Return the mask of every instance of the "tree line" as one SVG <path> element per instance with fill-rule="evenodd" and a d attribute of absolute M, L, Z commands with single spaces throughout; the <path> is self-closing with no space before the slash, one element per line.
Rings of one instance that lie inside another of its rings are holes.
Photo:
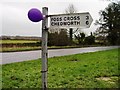
<path fill-rule="evenodd" d="M 69 35 L 70 34 L 68 34 L 66 29 L 61 29 L 63 30 L 59 30 L 61 31 L 59 32 L 50 33 L 49 31 L 48 36 L 48 46 L 60 46 L 75 45 L 91 45 L 95 44 L 95 38 L 93 34 L 92 33 L 91 31 L 91 35 L 90 36 L 86 36 L 85 33 L 81 32 L 83 33 L 80 32 L 80 33 L 76 35 L 74 33 L 74 38 L 71 42 L 71 39 Z"/>

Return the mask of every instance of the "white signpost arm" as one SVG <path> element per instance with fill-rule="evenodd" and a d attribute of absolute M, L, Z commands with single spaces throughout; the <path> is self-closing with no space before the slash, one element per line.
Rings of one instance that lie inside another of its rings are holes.
<path fill-rule="evenodd" d="M 48 52 L 47 48 L 47 44 L 48 32 L 48 17 L 46 17 L 48 14 L 48 8 L 47 7 L 43 7 L 42 10 L 44 16 L 45 14 L 45 17 L 43 21 L 42 22 L 42 72 L 41 70 L 42 76 L 42 88 L 45 90 L 47 87 L 47 69 L 48 71 L 47 64 Z"/>

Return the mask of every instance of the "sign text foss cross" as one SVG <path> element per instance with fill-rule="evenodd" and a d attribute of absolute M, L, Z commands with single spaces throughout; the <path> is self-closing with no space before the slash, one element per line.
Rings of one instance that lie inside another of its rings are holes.
<path fill-rule="evenodd" d="M 50 27 L 53 28 L 59 28 L 57 27 L 61 28 L 62 27 L 63 28 L 70 27 L 68 28 L 72 27 L 85 28 L 89 28 L 93 20 L 90 14 L 88 13 L 90 12 L 85 12 L 87 13 L 80 13 L 66 14 L 52 15 L 50 17 Z"/>

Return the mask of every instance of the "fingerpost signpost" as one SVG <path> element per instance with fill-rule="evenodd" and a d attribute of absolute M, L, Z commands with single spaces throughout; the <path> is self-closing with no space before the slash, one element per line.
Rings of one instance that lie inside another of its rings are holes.
<path fill-rule="evenodd" d="M 33 22 L 38 22 L 42 20 L 42 71 L 41 69 L 42 77 L 42 87 L 44 90 L 47 89 L 47 73 L 48 69 L 47 65 L 48 61 L 47 62 L 48 56 L 47 44 L 48 32 L 48 17 L 50 17 L 50 28 L 69 28 L 73 27 L 84 28 L 89 28 L 93 20 L 90 14 L 88 13 L 90 12 L 82 13 L 66 14 L 50 15 L 48 15 L 48 9 L 47 7 L 43 7 L 42 9 L 42 13 L 40 12 L 41 11 L 35 8 L 30 9 L 28 12 L 28 18 Z"/>
<path fill-rule="evenodd" d="M 56 28 L 61 27 L 59 28 L 63 27 L 61 28 L 68 28 L 66 27 L 71 28 L 72 27 L 85 28 L 89 28 L 93 20 L 90 14 L 88 13 L 90 12 L 87 12 L 83 13 L 79 13 L 65 14 L 51 15 L 50 16 L 50 27 L 52 28 Z"/>

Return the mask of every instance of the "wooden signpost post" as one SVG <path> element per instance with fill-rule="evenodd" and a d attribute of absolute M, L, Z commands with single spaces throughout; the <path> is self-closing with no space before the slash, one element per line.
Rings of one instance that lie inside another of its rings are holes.
<path fill-rule="evenodd" d="M 47 18 L 48 13 L 48 9 L 49 8 L 46 7 L 42 8 L 43 15 L 45 15 L 45 17 L 43 21 L 42 22 L 42 72 L 41 70 L 42 76 L 42 88 L 46 89 L 47 87 L 47 73 L 48 69 L 47 64 L 48 60 L 47 62 L 48 56 L 47 44 L 48 32 L 48 16 Z"/>
<path fill-rule="evenodd" d="M 85 28 L 89 28 L 93 20 L 90 14 L 88 13 L 90 12 L 82 13 L 66 14 L 50 15 L 48 15 L 48 9 L 47 7 L 43 7 L 42 10 L 42 14 L 38 9 L 32 8 L 34 9 L 29 10 L 28 14 L 28 18 L 32 21 L 34 22 L 38 22 L 42 20 L 42 71 L 41 69 L 42 77 L 42 88 L 45 90 L 47 87 L 47 73 L 48 69 L 47 65 L 48 61 L 47 62 L 48 56 L 47 44 L 48 32 L 48 17 L 50 17 L 50 28 L 64 28 L 68 27 L 66 28 L 70 27 L 68 28 L 74 27 Z"/>

